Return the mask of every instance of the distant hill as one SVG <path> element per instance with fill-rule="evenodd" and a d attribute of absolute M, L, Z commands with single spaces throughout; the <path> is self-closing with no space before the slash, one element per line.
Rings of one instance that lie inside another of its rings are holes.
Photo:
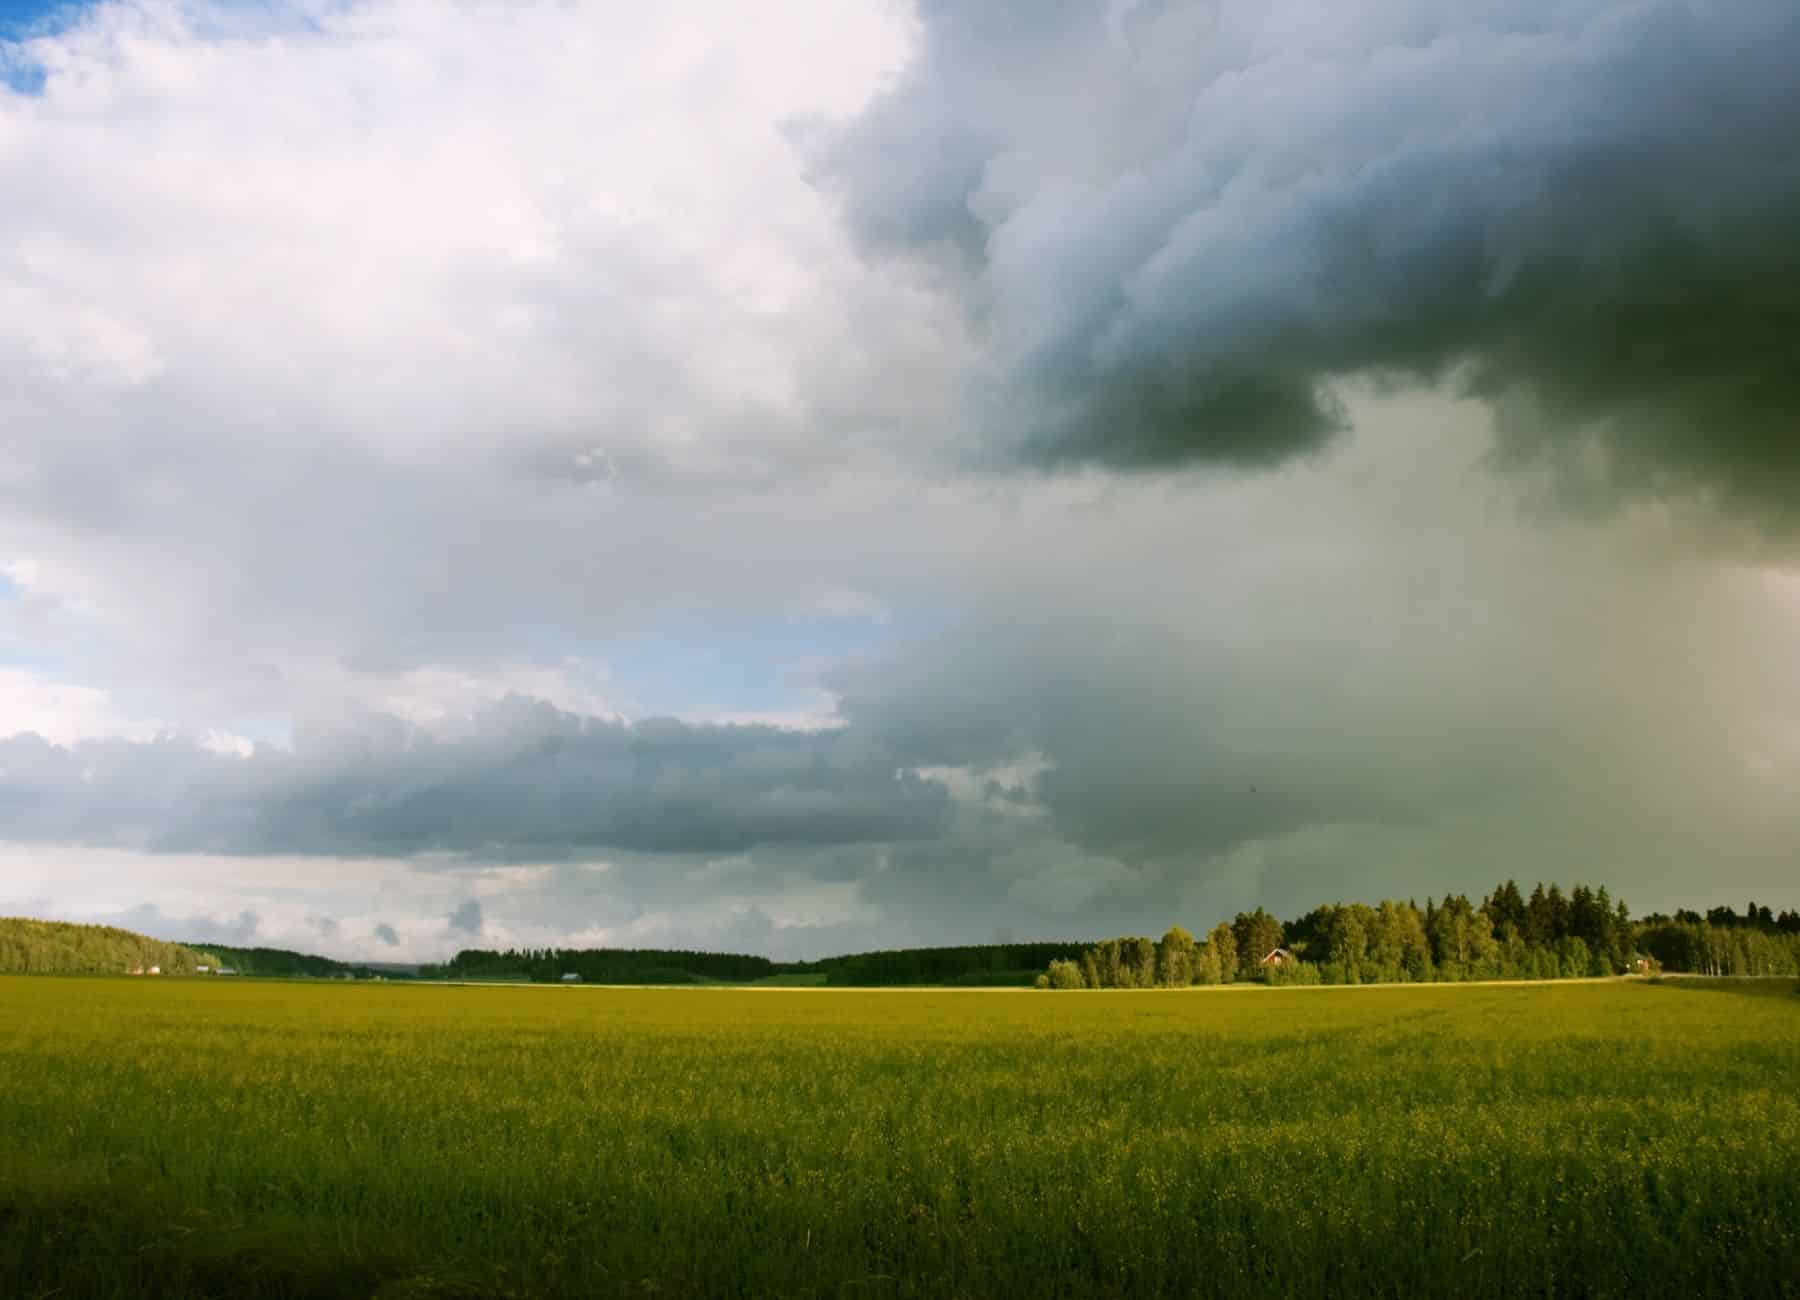
<path fill-rule="evenodd" d="M 164 974 L 194 973 L 198 966 L 227 967 L 241 975 L 282 978 L 404 978 L 554 982 L 571 973 L 592 984 L 780 983 L 864 987 L 907 985 L 984 986 L 1028 985 L 1052 959 L 1076 959 L 1087 946 L 1073 941 L 890 950 L 840 955 L 811 962 L 779 962 L 756 955 L 679 950 L 591 949 L 462 950 L 448 963 L 415 967 L 399 963 L 352 963 L 290 950 L 194 942 L 170 943 L 112 927 L 13 918 L 0 920 L 0 973 L 121 973 L 158 965 Z"/>
<path fill-rule="evenodd" d="M 679 950 L 589 949 L 462 950 L 446 964 L 420 967 L 421 976 L 428 979 L 557 981 L 567 974 L 579 975 L 585 984 L 656 984 L 810 982 L 845 987 L 916 985 L 998 986 L 1029 985 L 1050 960 L 1078 958 L 1087 945 L 1074 941 L 892 950 L 850 954 L 809 962 L 777 962 L 761 956 Z"/>
<path fill-rule="evenodd" d="M 0 973 L 118 974 L 157 967 L 162 974 L 194 974 L 198 967 L 218 964 L 205 949 L 153 939 L 138 933 L 113 927 L 21 918 L 0 918 Z"/>
<path fill-rule="evenodd" d="M 535 982 L 557 982 L 565 974 L 577 974 L 587 983 L 638 984 L 671 984 L 717 982 L 750 982 L 791 969 L 763 957 L 679 950 L 607 949 L 557 949 L 495 950 L 467 949 L 459 952 L 448 964 L 421 967 L 422 977 L 458 980 L 529 980 Z"/>
<path fill-rule="evenodd" d="M 1037 942 L 873 951 L 829 958 L 813 965 L 825 971 L 828 986 L 958 985 L 1000 987 L 1031 984 L 1038 972 L 1052 960 L 1076 960 L 1088 945 L 1072 942 Z"/>
<path fill-rule="evenodd" d="M 395 976 L 398 968 L 377 969 L 368 965 L 344 962 L 320 956 L 288 950 L 262 947 L 245 948 L 214 944 L 196 945 L 216 955 L 225 965 L 241 975 L 269 977 L 353 978 L 366 979 L 376 975 Z"/>

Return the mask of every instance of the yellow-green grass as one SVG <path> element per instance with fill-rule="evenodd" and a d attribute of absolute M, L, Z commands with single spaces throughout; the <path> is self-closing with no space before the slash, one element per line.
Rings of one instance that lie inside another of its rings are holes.
<path fill-rule="evenodd" d="M 1800 1001 L 1784 983 L 1712 994 L 1649 984 L 1082 994 L 487 988 L 0 978 L 0 1296 L 504 1295 L 1137 1296 L 1276 1292 L 1315 1295 L 1800 1295 Z"/>

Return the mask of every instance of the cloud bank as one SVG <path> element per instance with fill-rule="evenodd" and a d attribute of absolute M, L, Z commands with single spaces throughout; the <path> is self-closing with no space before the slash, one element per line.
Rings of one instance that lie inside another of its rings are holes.
<path fill-rule="evenodd" d="M 446 727 L 426 728 L 379 716 L 360 731 L 301 736 L 292 750 L 264 747 L 246 757 L 224 754 L 172 735 L 154 742 L 90 741 L 62 749 L 28 733 L 0 742 L 0 829 L 10 838 L 134 846 L 158 852 L 368 854 L 452 853 L 540 859 L 613 849 L 639 853 L 732 853 L 758 846 L 889 842 L 931 836 L 943 825 L 948 804 L 942 790 L 896 767 L 892 755 L 842 731 L 806 732 L 767 726 L 698 726 L 656 719 L 630 724 L 564 714 L 543 703 L 516 697 Z"/>
<path fill-rule="evenodd" d="M 518 697 L 467 716 L 416 724 L 383 717 L 239 756 L 182 740 L 0 741 L 0 836 L 19 843 L 122 851 L 146 880 L 171 856 L 338 857 L 379 896 L 340 883 L 326 912 L 342 918 L 333 951 L 368 953 L 356 937 L 405 917 L 388 948 L 413 956 L 469 941 L 477 901 L 483 942 L 738 945 L 795 955 L 904 942 L 984 942 L 999 928 L 1046 935 L 1141 929 L 1262 904 L 1295 912 L 1322 898 L 1484 889 L 1503 876 L 1604 879 L 1641 908 L 1699 899 L 1723 880 L 1734 894 L 1779 891 L 1799 828 L 1789 794 L 1800 773 L 1800 700 L 1787 667 L 1800 652 L 1800 586 L 1782 574 L 1695 552 L 1681 519 L 1643 509 L 1604 526 L 1523 519 L 1475 463 L 1489 429 L 1465 407 L 1361 405 L 1388 425 L 1301 472 L 1159 492 L 1136 482 L 1085 505 L 1031 500 L 1006 514 L 1013 543 L 981 578 L 988 600 L 939 631 L 824 670 L 841 725 L 825 731 L 586 718 Z M 275 913 L 253 893 L 215 907 L 254 907 L 272 935 Z"/>
<path fill-rule="evenodd" d="M 1504 456 L 1557 461 L 1584 497 L 1693 491 L 1787 528 L 1800 495 L 1800 258 L 1790 234 L 1800 216 L 1800 88 L 1791 72 L 1800 12 L 1775 0 L 1698 7 L 1678 0 L 1580 0 L 1576 4 L 1387 2 L 1325 8 L 1302 1 L 1146 0 L 1119 5 L 922 3 L 923 46 L 899 84 L 820 150 L 818 165 L 867 249 L 950 261 L 969 311 L 986 324 L 995 354 L 975 450 L 1032 465 L 1098 464 L 1141 471 L 1196 462 L 1258 468 L 1314 451 L 1347 426 L 1336 383 L 1357 374 L 1453 385 L 1498 409 Z"/>
<path fill-rule="evenodd" d="M 682 944 L 780 953 L 1203 925 L 1240 907 L 1489 887 L 1500 876 L 1603 879 L 1641 908 L 1763 896 L 1790 883 L 1800 745 L 1800 593 L 1791 574 L 1795 464 L 1799 16 L 1778 3 L 1183 3 L 678 5 L 628 14 L 608 4 L 231 6 L 150 0 L 90 6 L 5 47 L 0 129 L 0 721 L 0 892 L 24 908 L 403 961 L 464 944 Z"/>

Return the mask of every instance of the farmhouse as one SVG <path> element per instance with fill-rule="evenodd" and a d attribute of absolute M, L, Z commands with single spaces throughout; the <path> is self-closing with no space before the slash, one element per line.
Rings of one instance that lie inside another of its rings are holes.
<path fill-rule="evenodd" d="M 1276 947 L 1260 959 L 1260 964 L 1266 966 L 1284 966 L 1292 963 L 1295 959 L 1290 951 L 1282 947 Z"/>

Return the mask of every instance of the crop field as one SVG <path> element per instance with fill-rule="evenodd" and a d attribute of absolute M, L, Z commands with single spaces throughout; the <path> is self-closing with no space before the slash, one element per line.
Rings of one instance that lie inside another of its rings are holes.
<path fill-rule="evenodd" d="M 15 977 L 0 980 L 0 1296 L 638 1295 L 916 1297 L 1031 1295 L 1800 1295 L 1800 1001 L 1789 982 L 1706 987 L 1636 983 L 1068 994 L 499 988 Z"/>

